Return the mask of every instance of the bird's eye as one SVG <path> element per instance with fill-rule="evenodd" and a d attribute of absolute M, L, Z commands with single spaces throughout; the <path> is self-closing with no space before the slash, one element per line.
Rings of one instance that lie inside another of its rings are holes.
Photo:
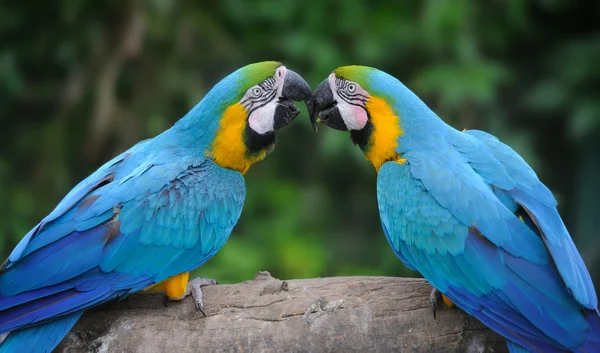
<path fill-rule="evenodd" d="M 256 88 L 253 88 L 252 92 L 255 97 L 258 97 L 261 93 L 261 89 L 258 87 L 254 87 Z"/>
<path fill-rule="evenodd" d="M 356 85 L 352 83 L 350 83 L 347 88 L 350 93 L 354 93 L 356 89 Z"/>

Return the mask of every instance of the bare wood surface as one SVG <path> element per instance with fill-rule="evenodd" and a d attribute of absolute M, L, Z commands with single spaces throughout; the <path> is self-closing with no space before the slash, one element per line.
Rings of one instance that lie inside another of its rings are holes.
<path fill-rule="evenodd" d="M 421 279 L 378 277 L 340 277 L 281 281 L 273 278 L 267 273 L 259 273 L 253 280 L 231 285 L 203 287 L 206 317 L 196 310 L 192 298 L 166 304 L 163 295 L 146 293 L 133 295 L 120 302 L 111 302 L 85 314 L 56 350 L 60 352 L 382 352 L 507 352 L 504 339 L 458 309 L 445 309 L 443 303 L 435 321 L 429 303 L 430 284 Z"/>

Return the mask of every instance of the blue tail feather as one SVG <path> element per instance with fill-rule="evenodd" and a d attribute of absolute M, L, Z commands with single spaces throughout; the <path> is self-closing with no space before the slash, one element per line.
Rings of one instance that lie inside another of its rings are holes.
<path fill-rule="evenodd" d="M 510 353 L 530 353 L 530 350 L 527 349 L 521 346 L 520 345 L 509 340 L 507 340 L 507 345 Z"/>
<path fill-rule="evenodd" d="M 15 352 L 24 353 L 31 353 L 50 352 L 61 342 L 64 337 L 70 330 L 81 316 L 83 312 L 80 311 L 59 319 L 28 328 L 11 332 L 0 345 L 0 353 L 11 353 Z"/>
<path fill-rule="evenodd" d="M 588 312 L 588 320 L 590 327 L 588 335 L 588 339 L 582 348 L 581 352 L 600 352 L 600 313 L 597 308 L 596 310 L 592 310 Z"/>
<path fill-rule="evenodd" d="M 73 288 L 73 284 L 66 282 L 54 286 L 46 287 L 37 290 L 21 293 L 17 295 L 7 297 L 0 295 L 0 312 L 7 309 L 42 298 Z"/>
<path fill-rule="evenodd" d="M 76 231 L 47 246 L 36 251 L 21 259 L 7 270 L 0 275 L 0 294 L 6 296 L 13 296 L 21 293 L 59 284 L 74 278 L 96 267 L 99 262 L 106 239 L 111 230 L 110 225 L 104 225 L 97 228 L 80 232 Z M 23 281 L 23 277 L 29 280 Z"/>
<path fill-rule="evenodd" d="M 34 301 L 7 309 L 0 312 L 0 332 L 8 332 L 19 328 L 45 319 L 57 314 L 61 315 L 63 303 L 68 302 L 68 299 L 78 294 L 76 290 L 69 290 L 47 297 L 42 298 Z"/>
<path fill-rule="evenodd" d="M 56 285 L 25 292 L 12 296 L 6 296 L 0 295 L 0 334 L 23 328 L 36 323 L 44 323 L 53 318 L 71 314 L 112 299 L 125 296 L 131 292 L 145 288 L 152 283 L 152 279 L 121 273 L 105 273 L 96 268 L 68 281 Z"/>
<path fill-rule="evenodd" d="M 539 228 L 545 243 L 563 280 L 577 301 L 582 305 L 588 309 L 593 310 L 597 308 L 598 302 L 594 287 L 589 273 L 585 265 L 556 208 L 544 205 L 537 200 L 514 188 L 510 193 L 513 198 L 531 215 L 532 220 Z"/>

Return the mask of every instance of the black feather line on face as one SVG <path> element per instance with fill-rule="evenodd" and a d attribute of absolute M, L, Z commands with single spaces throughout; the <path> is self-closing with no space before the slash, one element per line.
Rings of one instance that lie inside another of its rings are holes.
<path fill-rule="evenodd" d="M 273 91 L 268 92 L 264 92 L 268 95 L 264 96 L 258 97 L 252 101 L 248 104 L 244 104 L 248 112 L 248 116 L 254 111 L 263 107 L 270 103 L 276 96 L 277 92 L 273 90 Z"/>
<path fill-rule="evenodd" d="M 350 93 L 346 91 L 340 90 L 337 91 L 338 95 L 346 100 L 346 99 L 351 100 L 358 100 L 365 101 L 369 98 L 368 97 L 360 93 Z"/>
<path fill-rule="evenodd" d="M 351 105 L 363 107 L 366 103 L 368 97 L 360 93 L 352 93 L 348 92 L 348 88 L 351 82 L 342 78 L 336 78 L 335 80 L 337 91 L 338 96 Z M 358 100 L 361 104 L 354 103 Z"/>
<path fill-rule="evenodd" d="M 247 118 L 255 111 L 265 106 L 274 100 L 277 94 L 276 79 L 269 77 L 257 85 L 261 88 L 261 94 L 257 97 L 249 97 L 240 103 L 247 109 Z M 274 144 L 276 139 L 274 132 L 270 132 L 262 135 L 250 128 L 248 120 L 246 120 L 246 125 L 243 138 L 249 155 L 253 155 L 262 151 L 269 146 Z"/>
<path fill-rule="evenodd" d="M 351 93 L 347 91 L 350 82 L 342 77 L 336 77 L 335 82 L 338 96 L 349 104 L 364 109 L 367 115 L 367 122 L 361 130 L 354 130 L 350 131 L 350 134 L 352 142 L 360 147 L 363 152 L 369 151 L 370 145 L 369 141 L 373 130 L 373 126 L 369 112 L 365 107 L 368 97 L 360 93 Z M 356 103 L 357 100 L 360 103 Z"/>
<path fill-rule="evenodd" d="M 248 116 L 254 111 L 263 107 L 272 101 L 276 97 L 277 91 L 275 86 L 276 82 L 274 78 L 270 77 L 257 85 L 261 90 L 261 94 L 257 97 L 249 97 L 241 101 L 241 104 L 245 107 L 248 112 Z"/>
<path fill-rule="evenodd" d="M 348 95 L 343 92 L 338 92 L 338 95 L 346 102 L 352 105 L 359 106 L 363 106 L 367 103 L 367 98 L 363 96 L 358 94 L 354 95 Z M 356 101 L 361 102 L 359 103 L 355 103 Z"/>
<path fill-rule="evenodd" d="M 266 93 L 268 96 L 271 92 L 275 92 L 275 85 L 276 81 L 272 78 L 267 78 L 266 80 L 258 84 L 258 87 L 261 88 L 261 95 L 257 97 L 249 97 L 241 101 L 241 104 L 245 104 L 249 101 L 263 100 Z M 253 87 L 252 90 L 254 89 Z"/>

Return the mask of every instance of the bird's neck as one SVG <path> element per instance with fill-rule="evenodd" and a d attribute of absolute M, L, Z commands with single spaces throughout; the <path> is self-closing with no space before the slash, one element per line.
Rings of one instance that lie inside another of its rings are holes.
<path fill-rule="evenodd" d="M 397 150 L 399 138 L 404 133 L 400 126 L 400 119 L 384 99 L 377 97 L 371 96 L 366 103 L 366 107 L 369 117 L 367 124 L 363 129 L 351 132 L 352 141 L 359 146 L 367 158 L 378 172 L 382 165 L 389 161 L 396 161 L 403 162 L 401 155 Z"/>
<path fill-rule="evenodd" d="M 174 145 L 196 153 L 200 156 L 211 158 L 218 166 L 238 171 L 243 174 L 249 169 L 251 165 L 263 159 L 273 148 L 275 141 L 274 134 L 259 135 L 250 129 L 247 123 L 247 112 L 243 106 L 237 103 L 227 105 L 219 100 L 214 100 L 209 93 L 204 99 L 182 118 L 170 129 L 156 138 L 156 143 Z"/>
<path fill-rule="evenodd" d="M 448 132 L 453 130 L 430 109 L 422 100 L 399 81 L 386 73 L 386 77 L 372 81 L 376 86 L 371 90 L 380 94 L 370 96 L 366 104 L 370 125 L 359 131 L 352 131 L 352 140 L 361 147 L 366 157 L 373 165 L 377 171 L 385 163 L 392 160 L 401 163 L 407 162 L 403 156 L 412 150 L 428 150 L 435 151 L 445 146 Z"/>

